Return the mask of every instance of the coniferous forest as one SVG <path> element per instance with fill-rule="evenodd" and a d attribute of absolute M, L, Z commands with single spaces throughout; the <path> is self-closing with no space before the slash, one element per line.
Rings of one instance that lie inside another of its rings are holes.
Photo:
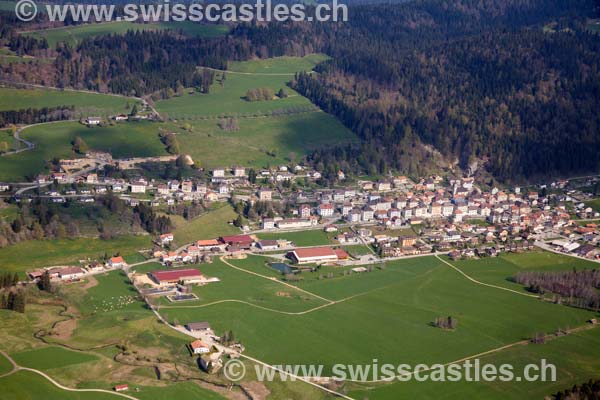
<path fill-rule="evenodd" d="M 48 49 L 47 43 L 20 39 L 15 29 L 3 28 L 1 40 L 17 53 L 52 53 L 56 60 L 48 65 L 12 64 L 2 67 L 1 78 L 62 87 L 71 87 L 141 96 L 193 86 L 208 88 L 213 78 L 197 66 L 226 70 L 228 61 L 288 55 L 300 56 L 321 51 L 332 58 L 317 66 L 316 74 L 299 73 L 289 84 L 355 132 L 363 140 L 359 145 L 323 150 L 311 154 L 308 160 L 323 169 L 326 180 L 334 180 L 337 169 L 358 173 L 384 173 L 393 169 L 417 176 L 441 168 L 456 168 L 505 181 L 525 181 L 548 175 L 565 176 L 599 170 L 600 162 L 600 43 L 598 34 L 586 30 L 587 21 L 598 16 L 598 6 L 594 0 L 444 0 L 425 0 L 391 4 L 350 4 L 348 23 L 299 23 L 237 24 L 226 37 L 209 39 L 185 36 L 173 31 L 146 31 L 84 39 L 75 49 L 61 43 L 56 49 Z"/>

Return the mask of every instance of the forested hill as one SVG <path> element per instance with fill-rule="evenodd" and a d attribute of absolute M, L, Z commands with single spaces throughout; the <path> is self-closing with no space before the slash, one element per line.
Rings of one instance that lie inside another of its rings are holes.
<path fill-rule="evenodd" d="M 423 0 L 401 5 L 360 6 L 354 9 L 349 23 L 337 26 L 323 25 L 315 26 L 315 32 L 309 33 L 299 27 L 282 24 L 261 28 L 249 28 L 243 35 L 267 41 L 269 37 L 284 37 L 290 49 L 296 37 L 301 43 L 309 35 L 334 59 L 318 67 L 319 75 L 300 75 L 293 83 L 294 88 L 337 117 L 365 140 L 361 147 L 326 150 L 313 155 L 313 159 L 329 171 L 340 169 L 382 174 L 391 168 L 415 174 L 422 174 L 437 167 L 432 147 L 465 169 L 485 165 L 485 171 L 504 181 L 521 181 L 539 176 L 564 175 L 597 170 L 600 165 L 600 119 L 597 111 L 600 101 L 600 59 L 599 36 L 586 31 L 587 19 L 598 14 L 593 1 L 496 0 L 492 1 L 448 0 Z"/>

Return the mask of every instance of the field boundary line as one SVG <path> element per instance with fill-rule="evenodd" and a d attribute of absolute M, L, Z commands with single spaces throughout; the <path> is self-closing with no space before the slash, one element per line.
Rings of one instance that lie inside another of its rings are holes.
<path fill-rule="evenodd" d="M 6 374 L 1 376 L 2 377 L 8 376 L 21 371 L 25 371 L 32 372 L 39 375 L 43 377 L 49 381 L 55 386 L 63 390 L 73 392 L 89 392 L 106 393 L 115 396 L 126 398 L 132 400 L 141 400 L 133 396 L 104 389 L 82 389 L 72 388 L 65 386 L 61 384 L 51 377 L 42 371 L 30 368 L 19 366 L 8 354 L 1 350 L 0 349 L 0 353 L 10 361 L 14 367 L 12 371 Z"/>
<path fill-rule="evenodd" d="M 224 257 L 220 257 L 220 260 L 227 265 L 235 269 L 266 279 L 273 282 L 276 282 L 283 285 L 297 290 L 305 293 L 322 300 L 331 303 L 335 303 L 335 301 L 323 297 L 285 282 L 279 280 L 274 277 L 271 277 L 264 275 L 238 267 L 226 261 Z"/>
<path fill-rule="evenodd" d="M 455 270 L 472 282 L 476 284 L 493 288 L 506 291 L 517 294 L 523 296 L 531 298 L 539 299 L 539 296 L 520 292 L 515 290 L 504 287 L 486 283 L 477 280 L 473 278 L 452 264 L 436 255 L 435 257 L 442 262 Z"/>

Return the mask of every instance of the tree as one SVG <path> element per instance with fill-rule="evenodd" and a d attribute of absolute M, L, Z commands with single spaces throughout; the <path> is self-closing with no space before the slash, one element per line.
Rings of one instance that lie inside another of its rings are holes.
<path fill-rule="evenodd" d="M 130 112 L 130 116 L 137 116 L 138 112 L 139 112 L 138 109 L 137 103 L 135 104 L 134 104 Z"/>
<path fill-rule="evenodd" d="M 50 277 L 48 271 L 45 271 L 42 275 L 39 282 L 39 286 L 40 290 L 46 291 L 50 292 L 52 288 L 52 285 Z"/>
<path fill-rule="evenodd" d="M 239 216 L 234 220 L 234 226 L 238 227 L 242 227 L 243 225 L 243 220 L 241 215 L 237 215 Z"/>
<path fill-rule="evenodd" d="M 255 170 L 254 169 L 250 169 L 248 172 L 248 179 L 251 184 L 255 184 L 256 182 L 257 174 Z"/>
<path fill-rule="evenodd" d="M 73 140 L 72 145 L 72 150 L 78 154 L 85 154 L 89 151 L 89 147 L 85 141 L 79 136 L 78 136 Z"/>
<path fill-rule="evenodd" d="M 277 94 L 277 97 L 281 98 L 279 99 L 287 98 L 288 96 L 287 92 L 282 88 L 280 88 Z"/>

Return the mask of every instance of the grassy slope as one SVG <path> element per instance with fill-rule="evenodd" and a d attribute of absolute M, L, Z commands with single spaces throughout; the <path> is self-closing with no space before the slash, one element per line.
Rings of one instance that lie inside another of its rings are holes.
<path fill-rule="evenodd" d="M 113 126 L 89 128 L 77 122 L 60 122 L 35 126 L 25 130 L 21 134 L 22 138 L 33 142 L 36 146 L 33 150 L 0 158 L 0 180 L 13 181 L 36 175 L 44 170 L 45 162 L 55 157 L 60 158 L 72 158 L 76 156 L 73 152 L 71 142 L 77 136 L 81 136 L 92 149 L 111 152 L 115 158 L 120 158 L 136 156 L 153 156 L 166 154 L 164 147 L 157 135 L 158 128 L 150 122 L 121 123 Z"/>
<path fill-rule="evenodd" d="M 537 382 L 497 382 L 419 382 L 413 381 L 393 384 L 367 390 L 360 389 L 349 392 L 353 398 L 362 398 L 367 395 L 370 400 L 390 400 L 399 398 L 442 399 L 450 400 L 454 399 L 477 398 L 494 400 L 515 399 L 541 399 L 554 393 L 584 382 L 590 379 L 597 379 L 600 366 L 600 360 L 595 355 L 600 352 L 600 329 L 597 328 L 557 339 L 543 345 L 529 345 L 512 348 L 496 354 L 481 357 L 481 364 L 489 363 L 497 367 L 503 364 L 513 365 L 518 377 L 526 364 L 533 364 L 540 365 L 541 359 L 546 359 L 548 363 L 554 364 L 557 368 L 557 382 Z"/>
<path fill-rule="evenodd" d="M 312 313 L 299 316 L 285 316 L 236 304 L 223 304 L 200 309 L 169 310 L 170 316 L 184 322 L 198 319 L 211 321 L 217 330 L 232 329 L 248 348 L 248 354 L 272 363 L 322 363 L 329 366 L 336 362 L 347 363 L 370 363 L 374 357 L 383 362 L 446 362 L 526 338 L 536 331 L 552 331 L 558 327 L 582 325 L 593 313 L 555 305 L 473 284 L 434 258 L 427 257 L 390 263 L 386 270 L 337 279 L 306 282 L 302 287 L 331 299 L 339 299 L 362 292 L 361 296 Z M 454 332 L 446 332 L 428 325 L 436 316 L 455 315 L 459 321 L 459 328 Z M 409 347 L 393 343 L 412 343 Z M 266 328 L 270 334 L 262 334 Z"/>
<path fill-rule="evenodd" d="M 321 230 L 311 230 L 309 231 L 278 233 L 261 233 L 257 235 L 260 239 L 275 239 L 273 240 L 282 239 L 294 242 L 296 246 L 314 246 L 332 244 L 327 234 Z"/>
<path fill-rule="evenodd" d="M 195 122 L 193 132 L 179 134 L 178 138 L 182 148 L 205 167 L 227 166 L 237 164 L 259 168 L 290 162 L 286 160 L 293 151 L 297 160 L 303 155 L 317 148 L 338 145 L 342 143 L 353 141 L 357 138 L 338 121 L 329 115 L 321 112 L 312 112 L 297 115 L 250 119 L 239 119 L 240 130 L 236 132 L 226 132 L 217 127 L 217 121 Z M 274 156 L 266 152 L 275 152 Z"/>
<path fill-rule="evenodd" d="M 46 370 L 84 363 L 97 360 L 96 356 L 89 354 L 71 351 L 61 347 L 46 347 L 10 354 L 14 361 L 21 366 L 42 370 Z"/>
<path fill-rule="evenodd" d="M 175 222 L 176 228 L 174 232 L 175 239 L 180 246 L 200 239 L 210 239 L 225 235 L 241 233 L 239 229 L 227 223 L 229 221 L 235 219 L 237 215 L 229 205 L 224 205 L 190 221 L 187 221 L 181 218 L 172 218 Z"/>
<path fill-rule="evenodd" d="M 0 271 L 21 272 L 45 266 L 75 263 L 86 257 L 97 258 L 105 254 L 111 255 L 119 252 L 123 254 L 133 253 L 142 248 L 149 248 L 151 239 L 147 236 L 128 236 L 126 237 L 118 237 L 112 240 L 88 239 L 84 238 L 76 239 L 33 241 L 22 242 L 15 245 L 0 249 L 0 260 L 2 260 Z"/>
<path fill-rule="evenodd" d="M 132 106 L 135 100 L 123 97 L 90 93 L 57 90 L 53 89 L 19 89 L 0 87 L 0 110 L 12 110 L 60 106 L 74 106 L 79 110 L 92 112 L 101 115 L 108 115 L 112 113 L 122 112 L 126 112 L 126 104 L 129 102 Z"/>
<path fill-rule="evenodd" d="M 238 62 L 230 62 L 228 66 L 228 70 L 238 72 L 251 73 L 255 73 L 288 74 L 303 70 L 307 71 L 311 70 L 319 63 L 328 59 L 328 56 L 321 54 L 312 54 L 302 57 L 290 57 L 286 56 L 267 59 L 259 59 L 250 61 Z"/>
<path fill-rule="evenodd" d="M 161 30 L 166 29 L 181 30 L 185 33 L 192 36 L 215 37 L 226 34 L 228 30 L 227 27 L 220 25 L 204 25 L 196 24 L 190 21 L 180 22 L 166 22 L 151 24 L 140 24 L 132 22 L 122 21 L 105 23 L 80 25 L 76 26 L 42 30 L 25 33 L 29 36 L 39 39 L 46 38 L 50 47 L 54 47 L 58 42 L 67 42 L 74 45 L 86 38 L 109 34 L 123 34 L 130 30 Z"/>

